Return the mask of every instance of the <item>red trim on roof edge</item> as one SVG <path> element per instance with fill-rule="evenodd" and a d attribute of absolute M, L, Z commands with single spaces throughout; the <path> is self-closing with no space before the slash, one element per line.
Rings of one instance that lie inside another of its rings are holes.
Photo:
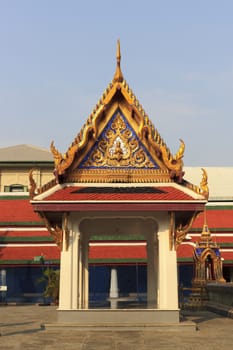
<path fill-rule="evenodd" d="M 74 211 L 117 211 L 153 211 L 204 211 L 205 202 L 197 203 L 196 202 L 192 203 L 187 202 L 181 203 L 146 203 L 85 203 L 38 203 L 32 202 L 33 207 L 35 212 L 42 212 L 51 211 L 55 212 Z"/>

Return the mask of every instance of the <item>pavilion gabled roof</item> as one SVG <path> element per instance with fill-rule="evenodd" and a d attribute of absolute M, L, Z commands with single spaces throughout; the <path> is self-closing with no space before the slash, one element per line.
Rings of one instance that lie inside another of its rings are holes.
<path fill-rule="evenodd" d="M 53 142 L 50 147 L 54 156 L 56 172 L 60 182 L 93 182 L 140 182 L 156 182 L 181 181 L 183 174 L 183 163 L 182 159 L 184 152 L 185 146 L 183 141 L 181 141 L 179 151 L 173 156 L 157 130 L 152 123 L 136 97 L 124 78 L 120 66 L 120 45 L 118 40 L 117 53 L 117 62 L 116 71 L 112 81 L 107 87 L 84 125 L 65 154 L 63 156 L 55 147 Z"/>
<path fill-rule="evenodd" d="M 201 187 L 194 186 L 183 179 L 184 174 L 183 167 L 183 158 L 185 147 L 184 143 L 181 139 L 179 151 L 173 155 L 160 135 L 124 78 L 120 67 L 121 57 L 119 40 L 117 50 L 117 60 L 116 71 L 112 80 L 104 92 L 84 125 L 64 155 L 57 150 L 52 141 L 51 148 L 54 157 L 55 171 L 55 180 L 40 189 L 36 189 L 38 194 L 42 193 L 54 186 L 55 182 L 60 184 L 77 183 L 103 184 L 112 183 L 132 183 L 136 184 L 143 183 L 147 184 L 164 183 L 177 183 L 207 198 L 208 194 L 207 179 L 204 171 Z M 31 198 L 35 195 L 35 186 L 31 176 Z"/>

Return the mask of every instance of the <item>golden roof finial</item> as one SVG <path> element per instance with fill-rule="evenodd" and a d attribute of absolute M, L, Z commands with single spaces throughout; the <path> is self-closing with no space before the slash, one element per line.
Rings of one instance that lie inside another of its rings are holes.
<path fill-rule="evenodd" d="M 199 247 L 205 248 L 208 247 L 215 247 L 216 245 L 212 240 L 211 232 L 210 232 L 207 224 L 204 224 L 203 227 L 199 243 Z"/>
<path fill-rule="evenodd" d="M 201 247 L 216 247 L 216 242 L 215 244 L 212 240 L 212 236 L 210 231 L 208 227 L 207 218 L 206 206 L 204 209 L 204 220 L 203 227 L 199 243 L 200 248 Z"/>
<path fill-rule="evenodd" d="M 209 241 L 210 239 L 211 241 L 211 236 L 209 230 L 207 222 L 206 210 L 206 206 L 204 209 L 204 221 L 203 228 L 201 236 L 201 239 L 202 243 L 204 241 L 205 243 Z"/>
<path fill-rule="evenodd" d="M 123 80 L 123 74 L 122 74 L 120 65 L 121 61 L 120 43 L 120 41 L 118 38 L 117 45 L 117 56 L 116 54 L 117 64 L 116 70 L 113 80 L 115 82 L 122 82 Z"/>

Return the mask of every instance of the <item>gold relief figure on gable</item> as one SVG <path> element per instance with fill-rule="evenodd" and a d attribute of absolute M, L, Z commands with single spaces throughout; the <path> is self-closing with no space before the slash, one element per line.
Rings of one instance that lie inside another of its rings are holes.
<path fill-rule="evenodd" d="M 126 129 L 126 124 L 120 114 L 121 113 L 118 113 L 111 126 L 112 129 L 117 132 L 121 132 L 121 131 Z"/>
<path fill-rule="evenodd" d="M 82 168 L 107 167 L 123 167 L 146 168 L 158 168 L 157 164 L 154 164 L 144 148 L 140 143 L 136 136 L 131 128 L 121 115 L 119 111 L 113 120 L 103 133 L 100 139 L 96 145 L 82 165 Z"/>

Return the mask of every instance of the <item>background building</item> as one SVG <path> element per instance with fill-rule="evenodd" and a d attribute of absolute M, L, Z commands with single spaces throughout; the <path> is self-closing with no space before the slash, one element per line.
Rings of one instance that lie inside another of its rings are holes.
<path fill-rule="evenodd" d="M 41 186 L 53 178 L 53 157 L 48 150 L 26 145 L 0 148 L 0 285 L 7 285 L 7 302 L 29 302 L 42 301 L 42 292 L 43 286 L 37 283 L 38 279 L 42 274 L 43 270 L 48 266 L 59 268 L 60 251 L 38 215 L 33 212 L 29 199 L 28 188 L 29 184 L 28 175 L 30 170 L 34 168 L 34 177 Z M 92 240 L 90 244 L 89 260 L 90 268 L 90 294 L 92 299 L 103 299 L 109 294 L 111 267 L 116 267 L 118 274 L 118 286 L 122 295 L 143 295 L 146 291 L 146 244 L 139 236 L 136 242 L 128 238 L 119 236 L 114 242 L 108 240 L 103 236 Z M 207 223 L 213 238 L 220 245 L 220 249 L 223 260 L 223 273 L 226 281 L 233 281 L 233 167 L 206 167 L 209 180 L 210 195 L 206 210 Z M 199 240 L 204 222 L 204 217 L 201 213 L 195 221 L 185 241 L 178 248 L 179 283 L 189 287 L 193 276 L 193 251 L 194 243 Z M 200 168 L 194 167 L 185 167 L 185 175 L 193 184 L 198 184 L 200 177 Z"/>
<path fill-rule="evenodd" d="M 38 147 L 26 145 L 18 145 L 0 149 L 0 285 L 7 286 L 7 297 L 8 301 L 36 301 L 41 295 L 43 285 L 37 284 L 38 277 L 41 277 L 45 264 L 54 266 L 59 264 L 59 253 L 56 246 L 51 237 L 48 233 L 40 217 L 32 211 L 29 201 L 29 195 L 28 191 L 29 181 L 28 177 L 31 169 L 33 169 L 37 181 L 42 185 L 52 178 L 53 164 L 53 160 L 49 151 Z M 4 293 L 0 293 L 0 302 L 5 297 Z M 38 258 L 42 255 L 43 259 Z"/>

